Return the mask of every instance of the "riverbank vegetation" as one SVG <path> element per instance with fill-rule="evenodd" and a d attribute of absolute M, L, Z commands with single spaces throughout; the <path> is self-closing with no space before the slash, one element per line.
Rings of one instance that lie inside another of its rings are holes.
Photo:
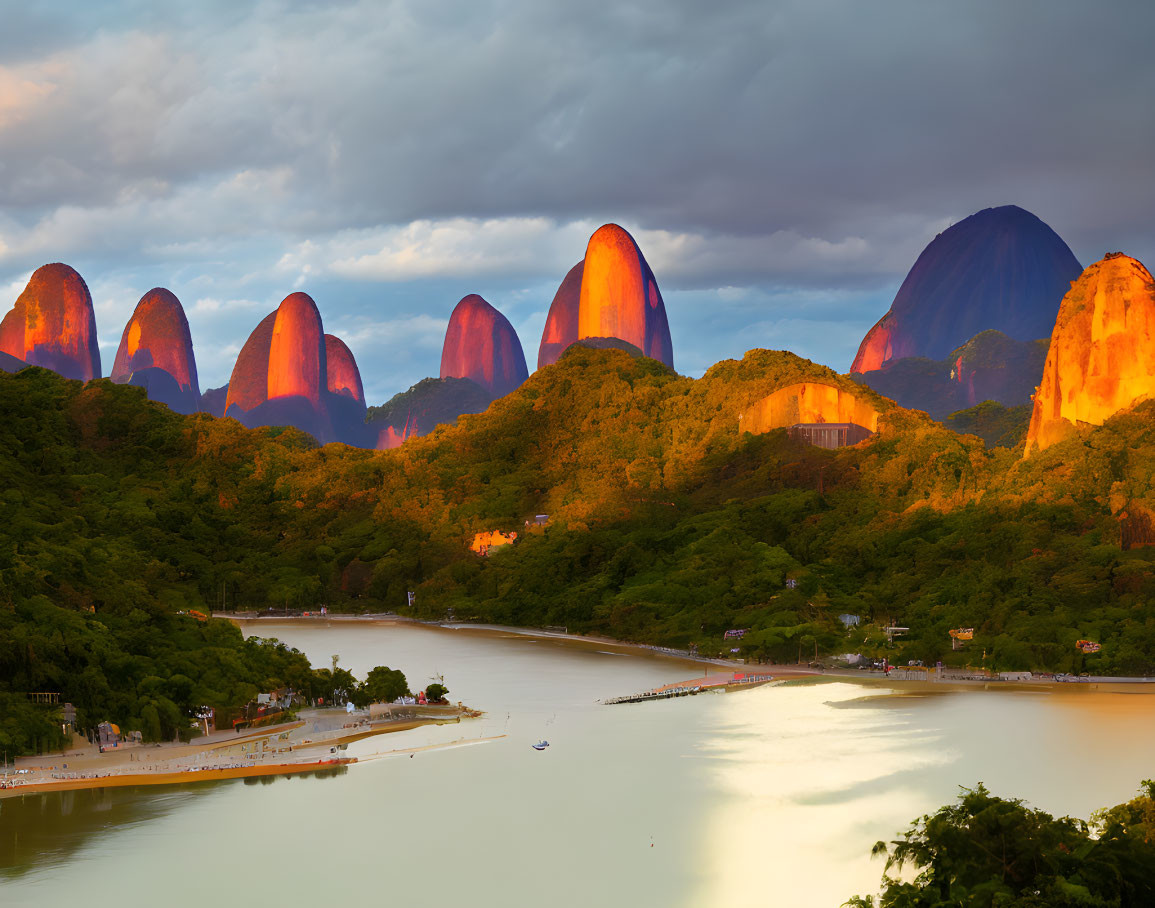
<path fill-rule="evenodd" d="M 995 797 L 983 785 L 963 790 L 956 803 L 915 821 L 899 840 L 876 843 L 873 854 L 887 858 L 879 897 L 857 896 L 845 903 L 848 908 L 928 908 L 947 905 L 980 908 L 1141 908 L 1155 904 L 1155 782 L 1145 781 L 1136 799 L 1096 812 L 1089 821 L 1054 817 L 1019 800 Z"/>
<path fill-rule="evenodd" d="M 786 353 L 759 350 L 718 364 L 697 381 L 619 351 L 576 347 L 488 410 L 384 453 L 316 443 L 297 429 L 245 429 L 233 420 L 176 415 L 135 388 L 101 380 L 82 385 L 37 368 L 0 376 L 0 470 L 4 508 L 0 532 L 0 694 L 9 698 L 0 726 L 25 728 L 22 746 L 40 737 L 24 694 L 44 691 L 77 704 L 88 719 L 126 717 L 162 737 L 182 721 L 186 706 L 241 699 L 254 690 L 301 684 L 308 667 L 301 656 L 274 644 L 247 643 L 228 625 L 190 613 L 275 608 L 376 612 L 542 626 L 761 659 L 791 661 L 853 650 L 904 661 L 1122 675 L 1155 673 L 1155 523 L 1155 403 L 1147 403 L 1034 456 L 949 430 L 819 366 Z M 756 436 L 740 432 L 739 414 L 778 387 L 802 380 L 827 381 L 870 400 L 882 415 L 881 433 L 864 444 L 832 451 L 806 446 L 779 430 Z M 475 532 L 518 531 L 519 540 L 482 558 L 468 549 Z M 954 652 L 948 630 L 973 626 L 974 639 Z M 881 630 L 888 623 L 910 628 L 892 643 Z M 1102 643 L 1099 654 L 1077 650 L 1078 639 Z M 857 615 L 861 623 L 847 631 L 839 615 Z"/>

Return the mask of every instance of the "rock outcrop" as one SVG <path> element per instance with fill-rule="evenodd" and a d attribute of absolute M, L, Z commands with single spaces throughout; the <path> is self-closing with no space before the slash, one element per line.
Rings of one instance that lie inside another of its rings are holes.
<path fill-rule="evenodd" d="M 370 436 L 374 441 L 373 445 L 381 450 L 397 447 L 407 439 L 427 434 L 439 425 L 454 425 L 460 415 L 484 412 L 494 399 L 488 391 L 472 380 L 460 378 L 426 378 L 407 391 L 397 394 L 387 404 L 369 409 L 367 419 Z"/>
<path fill-rule="evenodd" d="M 190 329 L 183 308 L 175 295 L 163 288 L 153 288 L 142 297 L 124 330 L 111 373 L 111 381 L 144 387 L 150 399 L 163 402 L 176 412 L 187 414 L 200 410 L 199 386 Z"/>
<path fill-rule="evenodd" d="M 863 339 L 850 371 L 865 374 L 899 358 L 918 357 L 940 360 L 983 330 L 995 329 L 1020 342 L 1048 336 L 1063 295 L 1082 268 L 1062 239 L 1035 215 L 1013 205 L 979 211 L 938 235 L 922 252 L 900 288 L 890 309 Z"/>
<path fill-rule="evenodd" d="M 324 334 L 327 370 L 327 390 L 332 394 L 344 396 L 356 401 L 364 406 L 365 400 L 362 381 L 354 356 L 345 343 L 334 335 Z"/>
<path fill-rule="evenodd" d="M 1055 323 L 1039 389 L 1036 393 L 1024 457 L 1069 437 L 1079 425 L 1100 425 L 1112 415 L 1155 393 L 1155 281 L 1141 262 L 1117 252 L 1088 267 L 1065 295 Z"/>
<path fill-rule="evenodd" d="M 337 441 L 371 448 L 375 442 L 364 422 L 366 409 L 360 373 L 350 349 L 338 338 L 324 333 L 319 311 L 311 297 L 299 291 L 286 297 L 276 311 L 265 317 L 250 336 L 239 355 L 228 386 L 225 414 L 250 427 L 290 424 L 311 434 L 322 443 Z"/>
<path fill-rule="evenodd" d="M 336 440 L 355 446 L 370 447 L 375 446 L 375 439 L 371 438 L 365 423 L 367 409 L 361 377 L 354 356 L 346 344 L 335 335 L 324 334 L 327 370 L 326 387 L 327 405 Z"/>
<path fill-rule="evenodd" d="M 6 353 L 0 352 L 0 370 L 10 373 L 15 373 L 29 366 L 24 361 Z"/>
<path fill-rule="evenodd" d="M 315 303 L 307 293 L 295 292 L 284 299 L 278 308 L 270 342 L 268 359 L 267 400 L 297 397 L 305 399 L 315 408 L 321 408 L 322 389 L 327 389 L 326 348 L 320 314 Z"/>
<path fill-rule="evenodd" d="M 201 395 L 201 410 L 219 418 L 224 416 L 228 396 L 229 386 L 226 382 L 224 386 L 204 391 Z"/>
<path fill-rule="evenodd" d="M 978 334 L 944 360 L 910 357 L 891 360 L 879 369 L 862 374 L 854 373 L 853 378 L 907 408 L 923 410 L 937 420 L 944 421 L 949 414 L 990 401 L 1013 407 L 1028 404 L 1041 376 L 1047 349 L 1047 341 L 1018 342 L 994 329 Z"/>
<path fill-rule="evenodd" d="M 539 350 L 538 367 L 555 363 L 564 350 L 577 340 L 589 338 L 617 338 L 635 346 L 648 356 L 674 367 L 672 344 L 664 303 L 655 278 L 638 245 L 627 231 L 615 224 L 607 224 L 595 231 L 588 243 L 585 258 L 567 274 L 552 303 Z"/>
<path fill-rule="evenodd" d="M 993 401 L 1009 406 L 1028 403 L 1041 375 L 1048 347 L 1047 340 L 1017 341 L 996 330 L 989 330 L 980 333 L 950 355 L 951 379 L 959 386 L 961 406 L 965 409 L 986 401 Z"/>
<path fill-rule="evenodd" d="M 68 378 L 87 381 L 101 376 L 101 366 L 92 301 L 86 282 L 73 268 L 61 263 L 44 265 L 34 273 L 13 307 L 0 322 L 0 351 L 27 363 L 50 369 Z"/>
<path fill-rule="evenodd" d="M 254 330 L 240 352 L 227 387 L 210 393 L 219 396 L 221 390 L 227 390 L 224 413 L 250 427 L 289 424 L 312 434 L 321 444 L 337 441 L 360 447 L 375 447 L 376 432 L 365 425 L 366 405 L 361 377 L 354 356 L 345 343 L 334 335 L 325 334 L 318 307 L 309 295 L 297 291 L 284 299 L 277 310 L 265 317 Z"/>
<path fill-rule="evenodd" d="M 277 311 L 275 310 L 262 320 L 250 335 L 239 354 L 230 377 L 224 412 L 229 416 L 233 408 L 246 412 L 258 406 L 268 398 L 268 372 L 269 352 Z"/>
<path fill-rule="evenodd" d="M 584 264 L 584 259 L 568 271 L 555 295 L 548 313 L 539 349 L 537 368 L 556 363 L 564 350 L 578 339 L 578 320 Z"/>
<path fill-rule="evenodd" d="M 529 377 L 523 350 L 516 332 L 505 316 L 477 294 L 470 294 L 459 301 L 452 313 L 446 333 L 442 352 L 440 378 L 467 378 L 479 384 L 495 397 L 504 396 L 518 387 Z"/>
<path fill-rule="evenodd" d="M 647 356 L 662 361 L 673 369 L 673 352 L 664 304 L 652 271 L 631 235 L 617 224 L 608 224 L 599 228 L 590 238 L 585 255 L 579 307 L 578 338 L 616 337 L 635 345 Z"/>
<path fill-rule="evenodd" d="M 861 426 L 872 432 L 878 432 L 879 413 L 868 400 L 832 385 L 819 382 L 803 382 L 780 388 L 754 404 L 739 416 L 740 431 L 758 434 L 802 423 L 850 423 Z"/>

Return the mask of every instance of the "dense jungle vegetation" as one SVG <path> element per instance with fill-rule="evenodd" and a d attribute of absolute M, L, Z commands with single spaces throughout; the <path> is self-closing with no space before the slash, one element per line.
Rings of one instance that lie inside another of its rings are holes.
<path fill-rule="evenodd" d="M 176 415 L 135 388 L 101 380 L 82 385 L 38 368 L 0 375 L 0 498 L 0 736 L 17 748 L 51 735 L 53 720 L 26 701 L 28 691 L 52 691 L 77 704 L 86 723 L 108 718 L 167 737 L 193 704 L 234 705 L 260 688 L 304 682 L 305 658 L 273 643 L 244 642 L 230 623 L 198 620 L 181 612 L 281 607 L 400 613 L 546 626 L 713 652 L 729 651 L 726 629 L 749 629 L 739 646 L 747 658 L 790 660 L 846 651 L 999 668 L 1126 674 L 1155 673 L 1155 572 L 1152 477 L 1155 473 L 1155 403 L 1144 404 L 1023 462 L 1022 448 L 988 447 L 978 436 L 957 434 L 824 368 L 786 353 L 753 350 L 741 361 L 722 361 L 698 381 L 678 376 L 656 361 L 577 346 L 488 410 L 385 453 L 316 443 L 297 429 L 246 429 L 232 420 Z M 778 387 L 808 378 L 827 381 L 870 399 L 882 414 L 879 435 L 858 446 L 828 452 L 790 440 L 784 429 L 757 436 L 739 432 L 739 413 Z M 519 541 L 482 559 L 467 549 L 474 532 L 519 530 Z M 953 653 L 947 630 L 974 626 L 974 642 Z M 892 620 L 912 630 L 889 647 L 879 626 Z M 1077 639 L 1099 640 L 1103 652 L 1085 656 L 1074 647 Z M 857 614 L 864 623 L 848 634 L 837 618 Z M 1009 428 L 999 414 L 978 416 L 993 429 Z M 524 526 L 537 513 L 551 518 L 538 532 Z"/>

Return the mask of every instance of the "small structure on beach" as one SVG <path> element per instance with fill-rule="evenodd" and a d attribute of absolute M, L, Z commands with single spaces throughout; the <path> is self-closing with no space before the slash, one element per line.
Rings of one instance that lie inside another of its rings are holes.
<path fill-rule="evenodd" d="M 109 748 L 117 747 L 121 740 L 121 731 L 119 726 L 108 721 L 100 723 L 97 727 L 97 741 L 100 751 L 102 752 Z"/>

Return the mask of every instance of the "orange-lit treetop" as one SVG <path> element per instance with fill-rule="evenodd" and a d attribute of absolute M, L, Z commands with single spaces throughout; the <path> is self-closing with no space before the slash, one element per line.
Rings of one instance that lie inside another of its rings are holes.
<path fill-rule="evenodd" d="M 101 369 L 94 314 L 90 293 L 82 277 L 68 265 L 55 263 L 43 266 L 34 273 L 25 289 L 0 324 L 0 350 L 27 362 L 53 370 L 69 378 L 85 381 L 101 376 Z"/>
<path fill-rule="evenodd" d="M 163 288 L 153 288 L 142 297 L 124 330 L 111 374 L 112 381 L 127 382 L 133 372 L 147 368 L 158 368 L 172 376 L 181 388 L 200 394 L 191 335 L 183 308 L 175 295 Z"/>
<path fill-rule="evenodd" d="M 502 396 L 516 389 L 527 379 L 528 373 L 521 344 L 516 332 L 505 316 L 477 294 L 470 294 L 459 301 L 452 314 L 446 332 L 441 361 L 440 378 L 467 378 L 476 382 L 495 396 Z"/>
<path fill-rule="evenodd" d="M 1155 281 L 1139 260 L 1117 253 L 1087 267 L 1063 299 L 1053 331 L 1040 385 L 1035 396 L 1024 456 L 1047 447 L 1072 434 L 1080 423 L 1098 426 L 1114 414 L 1155 393 Z"/>

